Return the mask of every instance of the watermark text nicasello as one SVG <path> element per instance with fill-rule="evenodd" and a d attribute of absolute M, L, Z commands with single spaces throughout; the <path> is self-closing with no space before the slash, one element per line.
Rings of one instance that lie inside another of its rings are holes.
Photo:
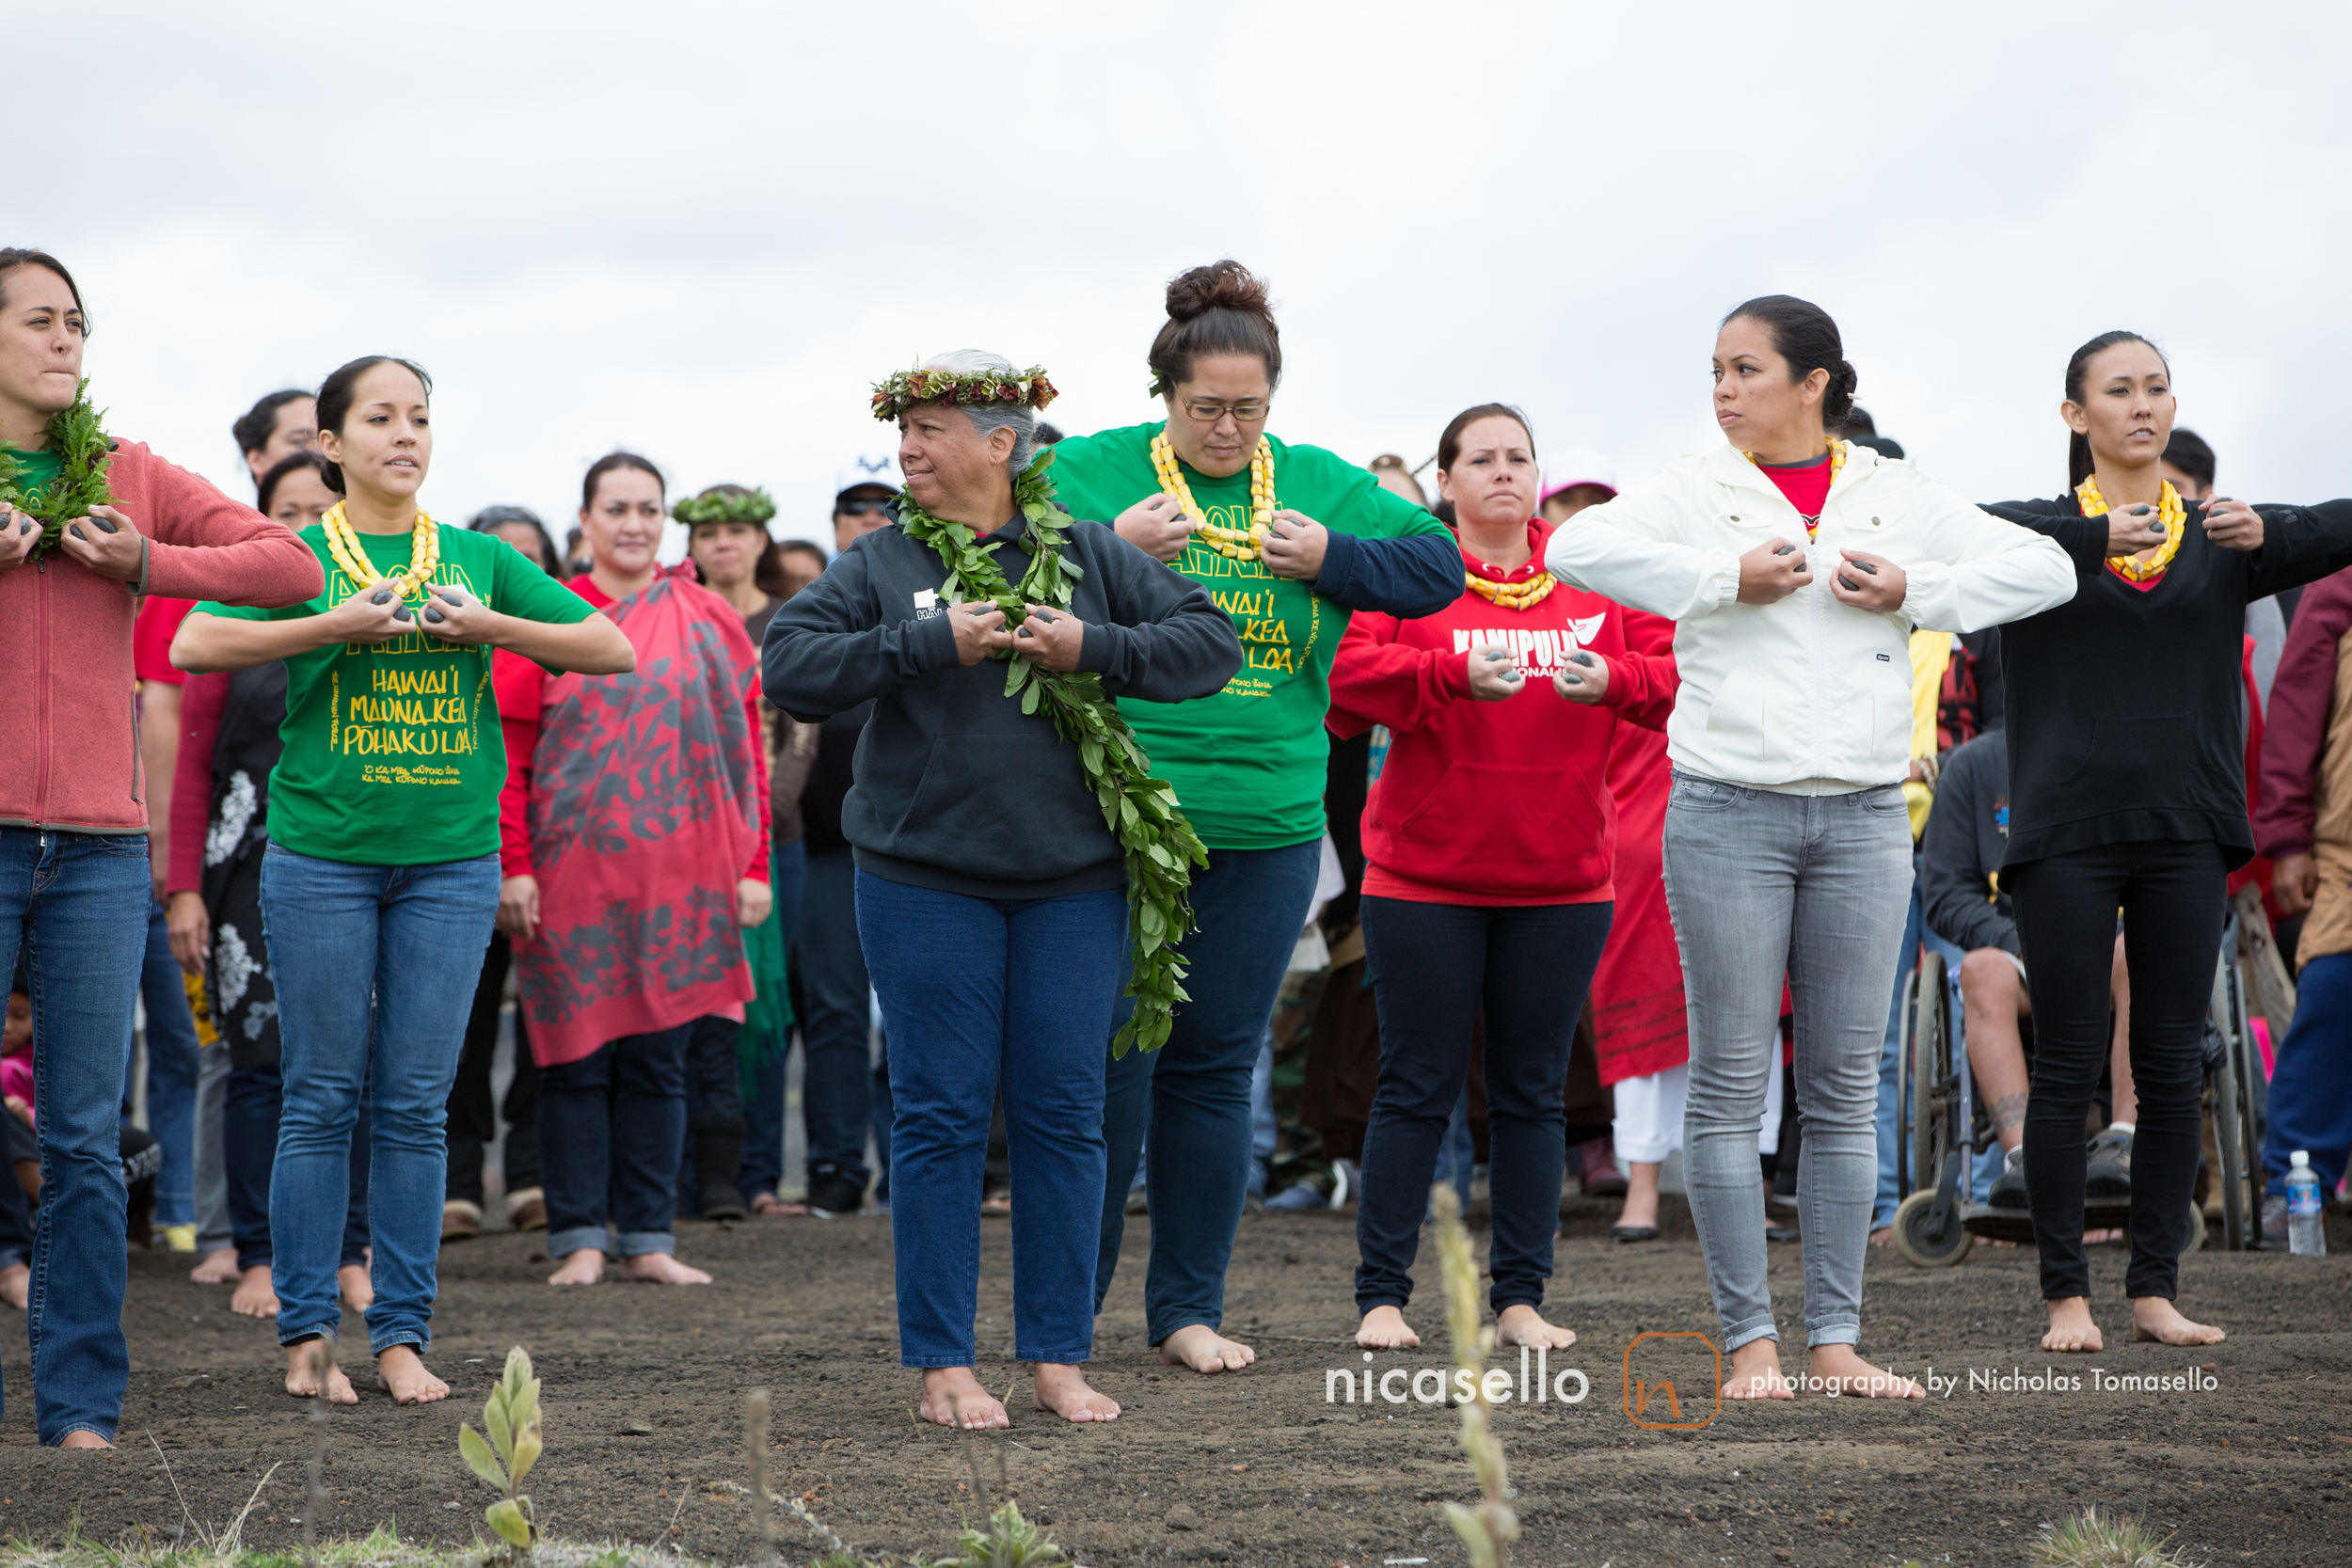
<path fill-rule="evenodd" d="M 1581 1403 L 1590 1392 L 1589 1379 L 1580 1369 L 1549 1370 L 1548 1349 L 1522 1347 L 1517 1376 L 1507 1367 L 1493 1367 L 1475 1376 L 1470 1369 L 1459 1367 L 1388 1368 L 1327 1369 L 1325 1373 L 1325 1397 L 1328 1403 L 1455 1404 L 1471 1402 L 1483 1396 L 1487 1403 Z M 1368 1350 L 1362 1355 L 1367 1364 L 1375 1359 Z"/>

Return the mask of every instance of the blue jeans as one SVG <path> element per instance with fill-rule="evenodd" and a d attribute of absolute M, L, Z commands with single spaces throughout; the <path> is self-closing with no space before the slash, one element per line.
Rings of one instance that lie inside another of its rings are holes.
<path fill-rule="evenodd" d="M 753 1093 L 744 1107 L 746 1133 L 739 1186 L 747 1200 L 761 1193 L 776 1195 L 783 1178 L 787 1042 L 771 1055 L 755 1075 Z M 774 846 L 771 856 L 772 919 L 780 923 L 779 934 L 789 964 L 793 961 L 807 867 L 805 844 L 796 840 Z M 803 1032 L 803 1121 L 808 1124 L 812 1149 L 816 1141 L 813 1088 Z M 863 1058 L 855 1086 L 859 1099 L 855 1138 L 862 1151 L 865 1134 Z"/>
<path fill-rule="evenodd" d="M 2284 1041 L 2277 1048 L 2269 1098 L 2270 1117 L 2263 1150 L 2267 1193 L 2282 1195 L 2292 1152 L 2305 1150 L 2327 1196 L 2333 1194 L 2344 1176 L 2348 1155 L 2352 1155 L 2352 952 L 2321 957 L 2304 965 L 2297 975 L 2297 1007 Z"/>
<path fill-rule="evenodd" d="M 200 1069 L 199 1048 L 181 969 L 170 951 L 164 906 L 151 897 L 140 986 L 146 1010 L 146 1038 L 149 1068 L 147 1094 L 148 1129 L 161 1151 L 162 1164 L 157 1177 L 152 1223 L 158 1228 L 195 1223 L 194 1156 L 197 1087 Z M 126 1036 L 125 1098 L 131 1082 L 130 1036 Z"/>
<path fill-rule="evenodd" d="M 284 1094 L 280 1063 L 271 1062 L 230 1070 L 223 1108 L 225 1180 L 232 1240 L 240 1271 L 274 1263 L 269 1204 Z M 364 1094 L 350 1138 L 349 1186 L 339 1266 L 363 1265 L 368 1239 L 368 1181 L 371 1147 L 369 1110 Z"/>
<path fill-rule="evenodd" d="M 808 853 L 798 929 L 798 975 L 804 1013 L 800 1024 L 804 1053 L 803 1101 L 811 1177 L 832 1170 L 864 1189 L 874 1178 L 865 1157 L 869 1123 L 886 1154 L 890 1136 L 887 1085 L 871 1083 L 871 983 L 860 934 L 859 879 L 849 847 Z"/>
<path fill-rule="evenodd" d="M 350 1199 L 350 1148 L 365 1085 L 373 1105 L 369 1200 L 374 1300 L 365 1315 L 372 1354 L 400 1344 L 428 1349 L 446 1177 L 446 1109 L 502 881 L 498 856 L 407 866 L 365 865 L 303 856 L 273 843 L 262 866 L 262 901 L 278 1000 L 284 1096 L 269 1198 L 280 1344 L 339 1335 L 342 1313 L 335 1276 Z"/>
<path fill-rule="evenodd" d="M 77 1430 L 114 1439 L 127 1383 L 128 1354 L 120 1322 L 127 1281 L 127 1195 L 120 1170 L 121 1051 L 130 1036 L 152 898 L 146 834 L 85 834 L 0 827 L 0 975 L 13 975 L 20 953 L 27 956 L 36 1037 L 35 1069 L 42 1180 L 32 1258 L 28 1323 L 38 1440 L 54 1446 Z"/>
<path fill-rule="evenodd" d="M 1182 945 L 1189 1001 L 1177 1007 L 1170 1037 L 1158 1050 L 1108 1060 L 1103 1129 L 1113 1171 L 1133 1171 L 1148 1142 L 1148 1188 L 1154 1196 L 1145 1293 L 1148 1338 L 1155 1345 L 1190 1323 L 1221 1328 L 1223 1283 L 1248 1186 L 1252 1145 L 1251 1075 L 1291 954 L 1308 915 L 1320 867 L 1320 839 L 1263 851 L 1211 849 L 1207 867 L 1195 870 L 1189 892 L 1197 927 Z M 1103 1204 L 1093 1290 L 1098 1311 L 1116 1268 L 1125 1226 L 1123 1184 L 1114 1182 Z M 1113 1027 L 1133 1011 L 1122 960 Z"/>
<path fill-rule="evenodd" d="M 994 1100 L 1002 1087 L 1016 1198 L 1012 1213 L 1015 1356 L 1030 1363 L 1081 1364 L 1091 1355 L 1094 1246 L 1085 1223 L 1101 1213 L 1104 1184 L 1103 1048 L 1128 936 L 1123 889 L 1033 900 L 987 900 L 901 884 L 857 873 L 857 923 L 893 1043 L 892 1221 L 902 1365 L 929 1369 L 974 1365 L 982 1176 Z"/>
<path fill-rule="evenodd" d="M 686 1125 L 686 1053 L 691 1022 L 664 1031 L 619 1037 L 577 1061 L 541 1068 L 538 1116 L 540 1159 L 548 1222 L 548 1253 L 558 1260 L 584 1248 L 622 1257 L 675 1252 L 675 1189 Z"/>

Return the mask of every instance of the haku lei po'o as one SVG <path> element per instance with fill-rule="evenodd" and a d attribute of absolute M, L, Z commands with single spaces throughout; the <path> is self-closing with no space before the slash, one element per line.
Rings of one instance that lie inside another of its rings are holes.
<path fill-rule="evenodd" d="M 1076 744 L 1087 781 L 1098 798 L 1106 826 L 1122 847 L 1127 868 L 1135 1009 L 1112 1042 L 1115 1057 L 1134 1047 L 1154 1050 L 1169 1037 L 1173 1005 L 1189 999 L 1180 983 L 1186 970 L 1174 946 L 1195 927 L 1188 895 L 1190 867 L 1206 864 L 1206 854 L 1169 784 L 1151 775 L 1148 759 L 1094 673 L 1054 671 L 1007 651 L 995 656 L 1009 662 L 1004 695 L 1019 693 L 1024 713 L 1045 713 L 1063 740 Z M 908 536 L 930 546 L 945 563 L 957 603 L 993 601 L 1017 627 L 1031 602 L 1067 612 L 1082 568 L 1060 553 L 1069 519 L 1054 503 L 1054 488 L 1047 475 L 1055 452 L 1044 449 L 1014 484 L 1014 498 L 1027 524 L 1019 541 L 1031 561 L 1016 589 L 993 557 L 1002 542 L 979 547 L 970 526 L 931 517 L 905 490 L 898 497 L 899 523 Z"/>
<path fill-rule="evenodd" d="M 2166 530 L 2166 539 L 2153 557 L 2144 562 L 2136 556 L 2111 557 L 2106 562 L 2109 569 L 2134 582 L 2150 581 L 2161 576 L 2177 554 L 2185 533 L 2185 508 L 2171 482 L 2164 481 L 2160 491 L 2159 518 Z M 2095 476 L 2089 476 L 2075 488 L 2081 514 L 2087 517 L 2106 515 L 2110 508 L 2097 486 Z"/>
<path fill-rule="evenodd" d="M 420 508 L 412 524 L 410 565 L 403 571 L 389 576 L 389 580 L 398 598 L 405 600 L 432 580 L 439 561 L 437 524 Z M 346 518 L 343 501 L 338 501 L 321 520 L 334 562 L 358 588 L 376 579 L 378 574 Z"/>
<path fill-rule="evenodd" d="M 1274 461 L 1270 441 L 1262 434 L 1250 458 L 1251 524 L 1248 530 L 1232 530 L 1208 524 L 1204 511 L 1194 499 L 1164 429 L 1152 439 L 1150 452 L 1161 491 L 1175 498 L 1195 532 L 1216 552 L 1235 561 L 1259 560 L 1277 505 L 1274 489 Z"/>
<path fill-rule="evenodd" d="M 38 557 L 56 551 L 66 525 L 89 515 L 92 507 L 110 504 L 115 499 L 107 483 L 106 467 L 114 445 L 103 428 L 103 416 L 88 404 L 86 379 L 79 383 L 74 404 L 52 418 L 47 428 L 48 445 L 61 459 L 62 471 L 56 480 L 27 491 L 21 489 L 19 463 L 0 448 L 0 504 L 24 514 L 43 525 L 33 553 Z"/>

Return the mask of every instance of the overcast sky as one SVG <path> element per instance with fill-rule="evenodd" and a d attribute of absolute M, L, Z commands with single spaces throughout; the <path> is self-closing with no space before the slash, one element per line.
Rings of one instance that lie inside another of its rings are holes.
<path fill-rule="evenodd" d="M 76 271 L 96 328 L 87 365 L 111 429 L 248 494 L 228 425 L 257 395 L 373 351 L 418 358 L 436 376 L 437 450 L 424 503 L 449 519 L 506 500 L 568 524 L 584 466 L 616 445 L 654 457 L 681 493 L 722 480 L 767 485 L 782 506 L 778 533 L 823 537 L 834 471 L 896 439 L 866 413 L 868 384 L 927 354 L 975 345 L 1046 365 L 1064 395 L 1047 416 L 1073 433 L 1155 417 L 1143 358 L 1172 272 L 1232 254 L 1272 281 L 1287 359 L 1272 429 L 1359 461 L 1391 449 L 1419 463 L 1457 408 L 1492 398 L 1524 405 L 1542 447 L 1599 446 L 1629 478 L 1713 440 L 1706 367 L 1716 320 L 1745 296 L 1791 291 L 1837 316 L 1868 408 L 1926 470 L 1983 499 L 2056 492 L 2065 477 L 2060 376 L 2074 345 L 2117 325 L 2148 333 L 2172 356 L 2183 420 L 2218 449 L 2223 490 L 2284 501 L 2352 492 L 2329 389 L 2347 357 L 2352 133 L 2343 113 L 2352 8 L 2334 5 L 1883 7 L 1284 4 L 439 5 L 8 5 L 5 44 L 16 83 L 63 82 L 0 201 L 0 243 L 47 246 Z"/>

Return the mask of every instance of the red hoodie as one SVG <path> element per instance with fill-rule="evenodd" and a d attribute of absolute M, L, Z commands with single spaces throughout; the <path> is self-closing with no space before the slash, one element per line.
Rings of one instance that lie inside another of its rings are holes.
<path fill-rule="evenodd" d="M 99 576 L 60 551 L 0 574 L 0 824 L 98 833 L 143 833 L 149 825 L 136 743 L 133 637 L 137 594 L 277 607 L 302 603 L 323 592 L 323 571 L 310 548 L 289 531 L 136 443 L 122 441 L 114 450 L 107 476 L 116 505 L 148 541 L 144 581 L 132 585 Z"/>
<path fill-rule="evenodd" d="M 1469 590 L 1444 612 L 1409 622 L 1368 610 L 1355 613 L 1331 670 L 1329 728 L 1342 736 L 1385 723 L 1393 737 L 1364 813 L 1365 895 L 1496 907 L 1611 899 L 1615 817 L 1605 774 L 1619 722 L 1660 730 L 1672 711 L 1678 680 L 1672 657 L 1628 652 L 1627 618 L 1641 613 L 1562 583 L 1532 608 L 1509 610 Z M 1526 681 L 1513 698 L 1489 704 L 1470 697 L 1467 654 L 1488 643 L 1508 646 Z M 1581 650 L 1606 660 L 1610 679 L 1600 705 L 1567 703 L 1550 688 L 1568 655 Z M 1507 575 L 1464 553 L 1465 571 L 1489 581 L 1513 585 L 1539 578 L 1550 524 L 1530 522 L 1530 561 Z"/>

